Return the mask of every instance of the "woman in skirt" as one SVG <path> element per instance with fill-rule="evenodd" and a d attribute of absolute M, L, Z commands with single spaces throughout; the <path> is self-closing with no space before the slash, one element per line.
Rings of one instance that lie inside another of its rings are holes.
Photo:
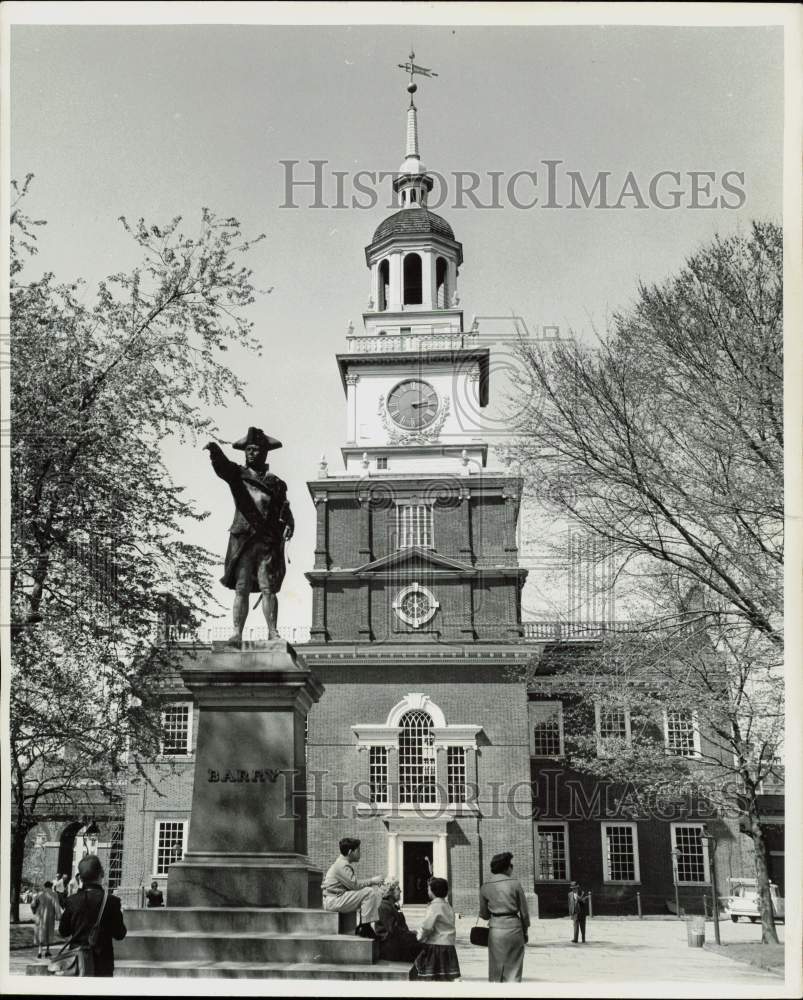
<path fill-rule="evenodd" d="M 457 953 L 455 947 L 455 919 L 453 910 L 446 897 L 449 889 L 447 880 L 440 878 L 433 878 L 429 880 L 428 891 L 430 902 L 423 922 L 416 935 L 423 946 L 410 971 L 409 978 L 431 981 L 458 981 L 461 976 Z"/>

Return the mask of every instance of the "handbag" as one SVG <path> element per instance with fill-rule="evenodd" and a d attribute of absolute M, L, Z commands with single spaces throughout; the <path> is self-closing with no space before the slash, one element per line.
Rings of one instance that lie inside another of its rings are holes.
<path fill-rule="evenodd" d="M 103 900 L 94 925 L 88 936 L 87 943 L 71 948 L 74 937 L 70 938 L 55 957 L 48 965 L 47 969 L 48 975 L 67 977 L 89 977 L 94 976 L 95 970 L 94 948 L 97 940 L 98 931 L 108 896 L 108 891 L 104 888 Z"/>
<path fill-rule="evenodd" d="M 482 947 L 488 947 L 489 941 L 489 926 L 478 926 L 479 916 L 478 916 L 474 926 L 470 930 L 470 944 Z"/>

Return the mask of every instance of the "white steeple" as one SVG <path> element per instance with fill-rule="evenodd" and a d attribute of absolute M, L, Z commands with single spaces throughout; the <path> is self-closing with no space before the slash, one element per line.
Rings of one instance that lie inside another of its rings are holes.
<path fill-rule="evenodd" d="M 432 179 L 427 175 L 425 166 L 421 162 L 419 147 L 417 108 L 414 102 L 414 96 L 418 88 L 413 75 L 438 76 L 432 71 L 416 65 L 414 61 L 415 53 L 411 51 L 408 63 L 398 65 L 410 73 L 410 81 L 406 89 L 410 95 L 410 102 L 407 112 L 405 157 L 394 180 L 394 189 L 399 193 L 402 208 L 416 209 L 426 206 L 426 198 L 433 185 Z"/>

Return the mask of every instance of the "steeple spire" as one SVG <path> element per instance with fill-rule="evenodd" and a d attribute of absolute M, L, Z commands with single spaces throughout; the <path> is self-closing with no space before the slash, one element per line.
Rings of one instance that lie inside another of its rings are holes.
<path fill-rule="evenodd" d="M 407 111 L 407 120 L 405 158 L 399 169 L 399 174 L 394 183 L 394 187 L 400 195 L 403 208 L 417 208 L 425 206 L 427 193 L 431 190 L 433 183 L 420 159 L 417 112 L 417 108 L 414 102 L 414 96 L 418 88 L 414 79 L 415 75 L 434 77 L 438 74 L 427 68 L 414 64 L 415 54 L 411 49 L 408 62 L 397 65 L 408 73 L 410 78 L 407 89 L 411 99 Z"/>

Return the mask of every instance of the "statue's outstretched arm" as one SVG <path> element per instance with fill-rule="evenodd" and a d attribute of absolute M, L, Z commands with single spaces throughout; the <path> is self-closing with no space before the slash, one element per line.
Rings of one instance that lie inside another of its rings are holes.
<path fill-rule="evenodd" d="M 209 450 L 212 467 L 217 476 L 230 484 L 235 478 L 239 478 L 239 466 L 227 458 L 221 448 L 214 442 L 209 442 L 204 450 Z"/>

